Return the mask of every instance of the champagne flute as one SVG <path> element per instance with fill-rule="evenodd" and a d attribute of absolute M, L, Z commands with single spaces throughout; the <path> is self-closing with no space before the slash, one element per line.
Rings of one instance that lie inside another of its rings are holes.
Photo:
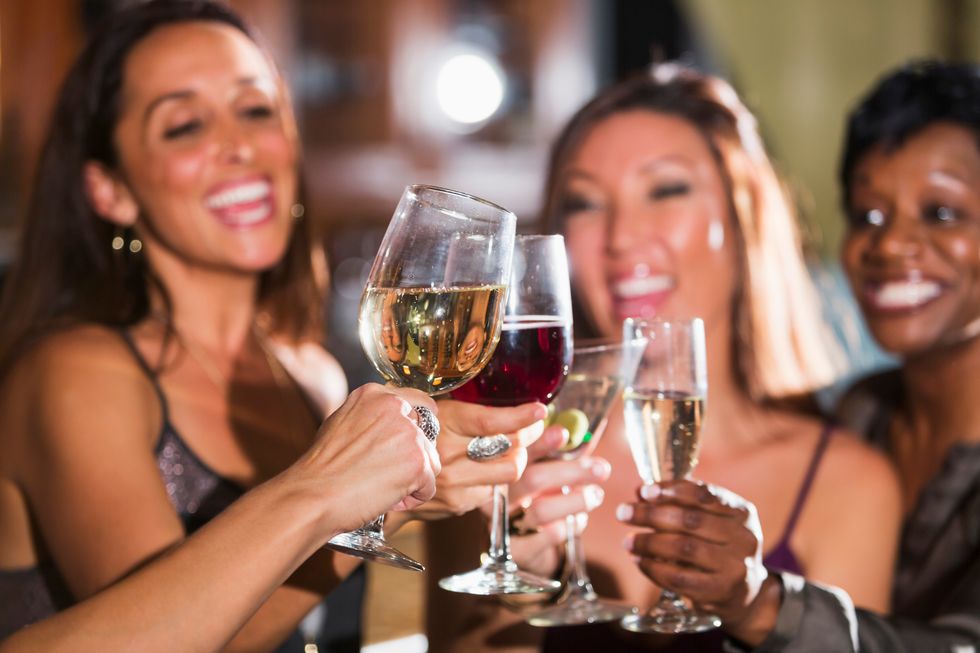
<path fill-rule="evenodd" d="M 431 395 L 448 393 L 479 373 L 491 356 L 500 335 L 505 290 L 510 271 L 516 222 L 514 213 L 481 199 L 452 190 L 416 184 L 405 189 L 375 258 L 359 309 L 359 336 L 366 354 L 383 378 L 393 385 L 418 389 Z M 384 542 L 382 517 L 352 532 L 338 534 L 327 545 L 348 554 L 422 572 L 424 566 Z"/>
<path fill-rule="evenodd" d="M 624 323 L 624 336 L 628 338 L 643 337 L 647 342 L 634 382 L 624 391 L 624 410 L 627 438 L 639 474 L 644 483 L 650 485 L 667 480 L 681 480 L 689 477 L 697 461 L 707 393 L 706 353 L 703 321 L 698 318 L 669 320 L 628 318 Z M 626 616 L 620 623 L 623 628 L 636 632 L 684 633 L 705 631 L 721 626 L 718 616 L 692 611 L 677 594 L 664 589 L 657 604 L 647 614 Z"/>
<path fill-rule="evenodd" d="M 512 406 L 531 401 L 551 402 L 564 381 L 572 361 L 571 329 L 572 323 L 568 268 L 563 237 L 559 235 L 542 236 L 518 236 L 514 247 L 514 263 L 507 298 L 502 337 L 492 357 L 480 375 L 453 393 L 454 398 L 494 406 Z M 439 586 L 450 591 L 481 595 L 524 594 L 558 591 L 561 583 L 519 570 L 510 553 L 506 486 L 494 486 L 490 548 L 480 567 L 474 570 L 441 579 Z"/>
<path fill-rule="evenodd" d="M 574 350 L 573 365 L 564 386 L 553 404 L 556 411 L 554 421 L 569 429 L 569 442 L 551 457 L 561 460 L 574 460 L 593 452 L 603 434 L 610 409 L 621 396 L 625 385 L 632 383 L 646 341 L 640 337 L 619 342 L 578 347 Z M 635 609 L 599 599 L 593 588 L 586 569 L 584 548 L 576 515 L 567 515 L 566 520 L 566 559 L 569 570 L 565 587 L 557 604 L 529 615 L 526 620 L 532 625 L 543 627 L 596 623 L 619 620 L 634 613 Z M 571 489 L 563 486 L 562 491 L 567 494 Z"/>

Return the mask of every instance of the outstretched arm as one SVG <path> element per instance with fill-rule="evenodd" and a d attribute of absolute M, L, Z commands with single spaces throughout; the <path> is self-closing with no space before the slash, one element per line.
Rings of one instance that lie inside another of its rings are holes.
<path fill-rule="evenodd" d="M 434 448 L 412 421 L 412 405 L 435 406 L 428 398 L 412 391 L 391 391 L 373 385 L 358 390 L 327 422 L 318 441 L 299 461 L 275 478 L 251 491 L 194 535 L 148 565 L 69 610 L 19 632 L 0 646 L 2 652 L 99 650 L 110 653 L 118 651 L 216 651 L 224 645 L 268 597 L 307 557 L 335 534 L 355 527 L 386 508 L 411 508 L 433 496 L 440 462 Z"/>

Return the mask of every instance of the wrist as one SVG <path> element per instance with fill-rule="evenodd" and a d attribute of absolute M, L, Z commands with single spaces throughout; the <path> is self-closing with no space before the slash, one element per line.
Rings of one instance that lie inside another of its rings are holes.
<path fill-rule="evenodd" d="M 751 604 L 747 607 L 743 617 L 735 621 L 726 621 L 722 626 L 730 636 L 748 645 L 755 647 L 761 645 L 775 628 L 782 601 L 782 584 L 778 575 L 770 573 L 762 585 L 759 592 Z"/>

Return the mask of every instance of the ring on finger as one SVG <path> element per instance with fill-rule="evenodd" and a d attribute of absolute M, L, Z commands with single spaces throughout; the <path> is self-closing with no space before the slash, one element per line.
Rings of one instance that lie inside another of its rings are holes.
<path fill-rule="evenodd" d="M 429 409 L 423 406 L 413 406 L 416 413 L 418 426 L 430 441 L 435 442 L 440 432 L 441 428 L 440 422 L 434 413 Z"/>

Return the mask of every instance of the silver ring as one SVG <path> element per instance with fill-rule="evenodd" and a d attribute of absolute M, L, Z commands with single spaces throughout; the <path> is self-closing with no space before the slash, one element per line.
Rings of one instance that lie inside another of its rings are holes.
<path fill-rule="evenodd" d="M 508 451 L 512 445 L 511 441 L 503 434 L 478 437 L 471 439 L 467 446 L 467 457 L 478 462 L 490 460 L 499 457 Z"/>
<path fill-rule="evenodd" d="M 419 427 L 430 441 L 435 442 L 440 432 L 441 428 L 440 422 L 434 413 L 429 409 L 423 406 L 413 406 L 418 417 L 417 422 Z"/>

